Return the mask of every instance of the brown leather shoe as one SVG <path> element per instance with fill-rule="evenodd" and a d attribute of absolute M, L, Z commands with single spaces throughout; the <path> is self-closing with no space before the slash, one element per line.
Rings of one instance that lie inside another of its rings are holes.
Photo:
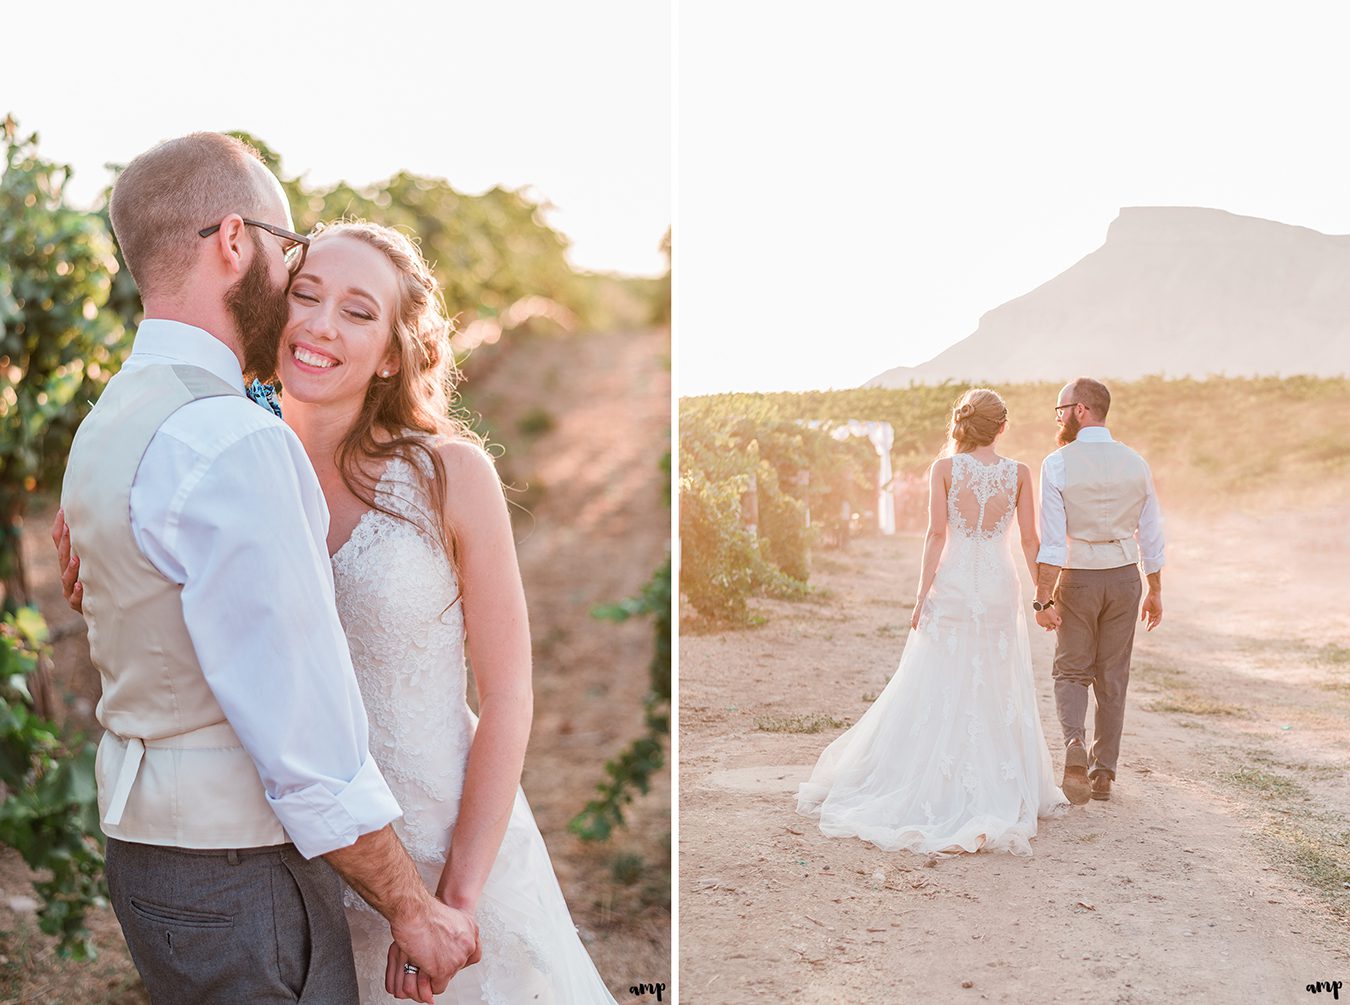
<path fill-rule="evenodd" d="M 1078 805 L 1086 804 L 1090 797 L 1090 786 L 1087 774 L 1088 759 L 1085 747 L 1080 741 L 1073 741 L 1066 746 L 1064 775 L 1061 788 L 1071 804 Z"/>
<path fill-rule="evenodd" d="M 1091 798 L 1095 800 L 1109 800 L 1110 796 L 1112 780 L 1110 776 L 1104 772 L 1100 772 L 1091 776 Z"/>

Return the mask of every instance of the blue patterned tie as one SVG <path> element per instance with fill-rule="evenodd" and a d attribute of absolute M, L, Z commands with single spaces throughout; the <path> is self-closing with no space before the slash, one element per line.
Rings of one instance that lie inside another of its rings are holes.
<path fill-rule="evenodd" d="M 245 392 L 255 403 L 272 411 L 278 418 L 282 418 L 282 411 L 276 396 L 275 389 L 272 385 L 263 383 L 255 378 L 250 385 L 245 386 Z"/>

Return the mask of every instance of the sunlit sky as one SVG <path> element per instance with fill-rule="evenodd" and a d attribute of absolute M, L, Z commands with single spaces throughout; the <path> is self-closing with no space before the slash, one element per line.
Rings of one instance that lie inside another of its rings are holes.
<path fill-rule="evenodd" d="M 563 4 L 538 0 L 414 3 L 405 1 L 304 3 L 251 0 L 205 5 L 149 0 L 114 3 L 78 0 L 44 8 L 34 2 L 7 6 L 0 69 L 0 115 L 12 111 L 24 132 L 39 131 L 43 156 L 75 166 L 71 195 L 90 202 L 108 181 L 105 162 L 124 162 L 161 139 L 200 129 L 251 131 L 281 153 L 286 174 L 306 174 L 313 184 L 378 182 L 403 169 L 446 179 L 462 192 L 528 185 L 556 206 L 548 220 L 572 240 L 572 263 L 582 268 L 654 275 L 666 269 L 658 244 L 671 221 L 671 12 L 669 0 L 584 0 Z"/>
<path fill-rule="evenodd" d="M 981 314 L 1043 283 L 1101 245 L 1120 207 L 1142 205 L 1207 206 L 1344 235 L 1350 232 L 1350 61 L 1345 56 L 1346 16 L 1331 2 L 1288 5 L 1213 2 L 884 4 L 847 0 L 831 4 L 681 4 L 678 13 L 677 378 L 681 394 L 855 386 L 890 367 L 922 363 L 975 330 Z"/>

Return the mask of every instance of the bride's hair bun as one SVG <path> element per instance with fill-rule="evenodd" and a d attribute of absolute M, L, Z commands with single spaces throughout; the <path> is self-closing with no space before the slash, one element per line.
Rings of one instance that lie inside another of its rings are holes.
<path fill-rule="evenodd" d="M 963 453 L 993 443 L 1008 416 L 1006 405 L 996 392 L 987 388 L 976 388 L 966 391 L 954 406 L 948 432 L 949 438 L 947 453 Z"/>

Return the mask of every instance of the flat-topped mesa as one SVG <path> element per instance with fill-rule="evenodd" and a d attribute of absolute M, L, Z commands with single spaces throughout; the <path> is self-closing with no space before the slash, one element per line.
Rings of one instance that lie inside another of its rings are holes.
<path fill-rule="evenodd" d="M 1332 236 L 1309 229 L 1207 208 L 1185 207 L 1132 207 L 1123 209 L 1110 226 L 1103 245 L 1042 285 L 981 315 L 976 331 L 919 367 L 890 369 L 864 386 L 897 387 L 951 380 L 989 382 L 1059 381 L 1078 373 L 1126 380 L 1156 374 L 1173 377 L 1288 375 L 1340 376 L 1350 373 L 1350 236 Z"/>
<path fill-rule="evenodd" d="M 1258 243 L 1309 240 L 1332 242 L 1347 242 L 1349 238 L 1324 234 L 1311 229 L 1205 207 L 1140 206 L 1123 208 L 1109 226 L 1105 244 L 1141 242 L 1153 243 L 1250 242 Z"/>

